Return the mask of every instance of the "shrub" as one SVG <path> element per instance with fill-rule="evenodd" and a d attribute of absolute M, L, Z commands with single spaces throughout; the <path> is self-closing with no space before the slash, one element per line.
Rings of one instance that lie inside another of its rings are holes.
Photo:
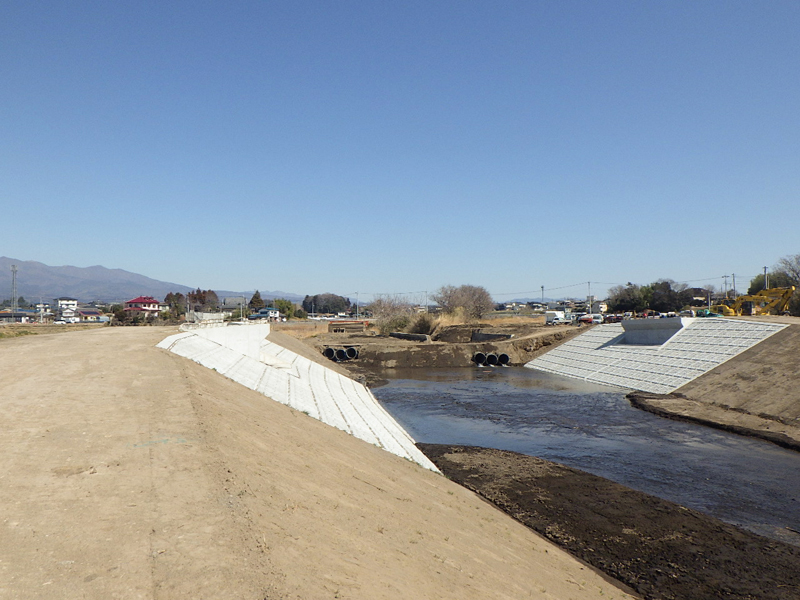
<path fill-rule="evenodd" d="M 399 298 L 399 296 L 384 295 L 380 295 L 375 298 L 370 306 L 371 311 L 375 317 L 375 324 L 382 335 L 393 332 L 405 330 L 409 325 L 411 321 L 412 309 L 410 305 Z"/>
<path fill-rule="evenodd" d="M 376 320 L 376 324 L 381 334 L 387 334 L 393 332 L 405 331 L 410 322 L 410 317 L 407 315 L 396 315 Z"/>
<path fill-rule="evenodd" d="M 433 315 L 429 313 L 420 313 L 410 323 L 408 330 L 409 333 L 413 333 L 431 335 L 435 329 L 438 323 L 438 319 Z"/>

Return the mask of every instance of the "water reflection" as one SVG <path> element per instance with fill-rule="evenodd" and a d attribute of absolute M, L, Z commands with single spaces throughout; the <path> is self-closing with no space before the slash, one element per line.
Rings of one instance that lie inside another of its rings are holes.
<path fill-rule="evenodd" d="M 764 442 L 708 428 L 660 418 L 630 406 L 624 391 L 523 368 L 485 369 L 422 369 L 388 370 L 382 374 L 389 384 L 372 390 L 385 407 L 419 442 L 484 446 L 516 451 L 569 465 L 701 511 L 764 535 L 799 545 L 800 536 L 790 530 L 800 530 L 800 454 Z"/>

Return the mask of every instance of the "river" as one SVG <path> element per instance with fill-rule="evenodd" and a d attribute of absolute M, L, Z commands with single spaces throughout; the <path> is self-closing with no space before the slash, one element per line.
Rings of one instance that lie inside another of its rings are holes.
<path fill-rule="evenodd" d="M 418 442 L 483 446 L 515 451 L 572 466 L 696 510 L 757 533 L 800 546 L 800 480 L 800 453 L 786 450 L 772 444 L 710 428 L 661 418 L 630 406 L 623 390 L 596 385 L 520 367 L 502 368 L 444 369 L 392 369 L 380 373 L 389 383 L 372 391 L 382 404 Z"/>

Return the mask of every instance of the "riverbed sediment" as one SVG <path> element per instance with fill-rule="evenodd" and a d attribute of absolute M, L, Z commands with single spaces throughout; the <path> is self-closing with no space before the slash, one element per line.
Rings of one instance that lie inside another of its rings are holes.
<path fill-rule="evenodd" d="M 464 446 L 417 444 L 446 476 L 479 494 L 508 514 L 588 563 L 629 586 L 647 599 L 693 600 L 706 599 L 735 600 L 794 600 L 800 596 L 800 548 L 756 535 L 680 505 L 629 488 L 592 474 L 538 458 L 502 450 Z"/>

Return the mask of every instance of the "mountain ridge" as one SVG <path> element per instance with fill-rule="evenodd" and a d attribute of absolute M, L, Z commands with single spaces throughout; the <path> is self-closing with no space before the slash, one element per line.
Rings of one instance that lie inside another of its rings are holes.
<path fill-rule="evenodd" d="M 196 289 L 185 285 L 157 280 L 143 275 L 117 268 L 108 268 L 101 265 L 78 267 L 70 265 L 52 266 L 36 261 L 24 261 L 0 255 L 0 300 L 11 297 L 12 280 L 11 265 L 17 265 L 17 294 L 30 302 L 52 300 L 59 297 L 71 297 L 83 302 L 99 301 L 104 302 L 122 302 L 140 296 L 151 296 L 161 301 L 169 292 L 185 294 Z M 301 301 L 304 296 L 280 291 L 261 291 L 262 298 L 285 298 L 291 301 Z M 214 290 L 220 298 L 240 296 L 250 297 L 254 291 Z"/>

